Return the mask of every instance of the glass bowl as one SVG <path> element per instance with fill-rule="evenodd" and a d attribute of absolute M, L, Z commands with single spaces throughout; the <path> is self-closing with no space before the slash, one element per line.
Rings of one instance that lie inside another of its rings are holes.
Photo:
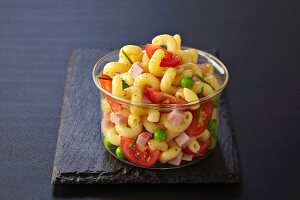
<path fill-rule="evenodd" d="M 108 113 L 103 102 L 107 101 L 113 101 L 124 108 L 129 110 L 131 106 L 132 107 L 139 109 L 160 111 L 158 112 L 162 113 L 166 113 L 170 112 L 175 109 L 186 110 L 195 110 L 195 106 L 198 107 L 207 103 L 213 102 L 214 108 L 214 129 L 209 132 L 210 140 L 210 147 L 207 152 L 203 155 L 194 156 L 192 161 L 183 161 L 177 166 L 166 163 L 162 164 L 158 161 L 155 165 L 146 168 L 155 169 L 173 169 L 182 167 L 190 165 L 195 163 L 203 159 L 209 155 L 213 150 L 217 142 L 218 126 L 219 115 L 218 117 L 219 109 L 218 104 L 221 93 L 227 84 L 229 76 L 227 70 L 225 66 L 221 61 L 211 54 L 201 50 L 197 50 L 199 55 L 198 58 L 198 64 L 209 63 L 213 65 L 214 71 L 214 75 L 218 80 L 220 85 L 219 89 L 214 91 L 211 95 L 204 97 L 196 101 L 190 102 L 183 104 L 169 104 L 133 103 L 128 100 L 124 99 L 114 96 L 109 92 L 102 88 L 99 82 L 98 75 L 102 72 L 103 68 L 106 64 L 110 62 L 114 62 L 118 61 L 119 57 L 119 49 L 111 52 L 102 57 L 94 66 L 92 74 L 94 82 L 100 92 L 101 125 L 100 130 L 104 140 L 104 133 L 108 131 L 104 131 L 104 115 Z M 144 166 L 139 166 L 132 163 L 125 158 L 120 159 L 116 154 L 116 150 L 117 146 L 113 146 L 110 148 L 106 148 L 115 158 L 125 163 L 138 167 L 142 167 Z M 182 47 L 182 49 L 187 49 L 191 47 Z M 144 49 L 144 46 L 139 46 L 143 49 Z M 116 136 L 120 137 L 119 135 Z"/>

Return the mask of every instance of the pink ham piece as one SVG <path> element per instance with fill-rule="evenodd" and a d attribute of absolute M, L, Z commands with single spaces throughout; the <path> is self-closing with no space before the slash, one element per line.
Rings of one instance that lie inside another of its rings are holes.
<path fill-rule="evenodd" d="M 105 129 L 106 128 L 110 128 L 114 127 L 114 125 L 110 120 L 110 113 L 106 112 L 103 113 L 103 120 Z"/>
<path fill-rule="evenodd" d="M 117 125 L 127 125 L 127 123 L 128 117 L 122 114 L 112 113 L 110 113 L 110 118 L 111 122 L 112 122 Z"/>
<path fill-rule="evenodd" d="M 141 147 L 143 147 L 147 144 L 148 140 L 152 137 L 152 134 L 147 132 L 144 132 L 140 134 L 137 139 L 136 144 L 137 144 Z"/>
<path fill-rule="evenodd" d="M 217 110 L 218 109 L 214 108 L 212 113 L 212 117 L 210 118 L 214 119 L 217 119 Z"/>
<path fill-rule="evenodd" d="M 173 159 L 167 162 L 170 164 L 177 166 L 179 166 L 181 162 L 183 153 L 181 151 L 180 154 Z"/>
<path fill-rule="evenodd" d="M 175 141 L 179 146 L 184 147 L 187 143 L 188 142 L 191 140 L 191 137 L 190 137 L 184 132 L 180 134 L 175 140 Z"/>
<path fill-rule="evenodd" d="M 200 71 L 201 69 L 202 74 L 206 74 L 207 72 L 206 67 L 203 65 L 199 65 Z"/>
<path fill-rule="evenodd" d="M 182 159 L 182 160 L 187 161 L 192 161 L 193 157 L 193 155 L 183 154 Z"/>
<path fill-rule="evenodd" d="M 171 111 L 167 116 L 168 121 L 169 120 L 171 124 L 176 125 L 177 125 L 183 122 L 185 115 L 185 113 L 183 111 L 179 110 L 175 110 Z"/>
<path fill-rule="evenodd" d="M 145 71 L 144 70 L 140 63 L 137 62 L 133 64 L 130 70 L 131 73 L 134 78 L 136 78 L 141 74 Z"/>

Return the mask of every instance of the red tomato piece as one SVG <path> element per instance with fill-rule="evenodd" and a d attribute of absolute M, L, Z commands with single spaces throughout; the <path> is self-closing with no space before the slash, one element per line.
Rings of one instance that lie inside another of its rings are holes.
<path fill-rule="evenodd" d="M 198 110 L 195 110 L 191 111 L 193 116 L 193 119 L 190 125 L 186 131 L 185 131 L 188 135 L 193 136 L 197 136 L 204 132 L 205 129 L 207 129 L 208 124 L 211 118 L 213 110 L 213 105 L 211 101 L 209 101 L 200 105 L 200 114 L 198 114 L 199 116 L 197 120 L 197 112 L 199 112 Z"/>
<path fill-rule="evenodd" d="M 160 153 L 160 151 L 156 150 L 151 150 L 149 147 L 143 150 L 141 150 L 135 143 L 133 147 L 132 145 L 135 140 L 136 139 L 121 137 L 121 148 L 124 155 L 130 162 L 138 166 L 145 167 L 150 167 L 154 165 L 157 161 Z"/>
<path fill-rule="evenodd" d="M 99 79 L 99 80 L 101 87 L 109 92 L 112 92 L 112 80 Z M 105 74 L 100 74 L 98 77 L 102 78 L 111 79 L 111 77 L 109 75 Z"/>
<path fill-rule="evenodd" d="M 182 99 L 178 98 L 175 97 L 166 93 L 156 90 L 152 88 L 146 88 L 144 92 L 144 93 L 146 96 L 151 102 L 151 103 L 158 104 L 182 104 L 186 103 L 186 101 Z"/>
<path fill-rule="evenodd" d="M 160 65 L 162 67 L 175 67 L 181 63 L 181 58 L 177 55 L 173 54 L 173 53 L 166 50 L 167 49 L 162 48 L 158 45 L 148 44 L 147 43 L 145 49 L 147 54 L 150 60 L 151 58 L 157 49 L 162 49 L 164 52 L 164 57 L 161 62 Z"/>
<path fill-rule="evenodd" d="M 198 141 L 200 145 L 200 150 L 196 153 L 195 153 L 188 149 L 188 147 L 186 147 L 182 148 L 183 153 L 190 155 L 193 155 L 197 157 L 200 156 L 204 156 L 207 152 L 208 151 L 210 146 L 211 146 L 211 137 L 208 137 L 210 138 L 204 141 L 199 141 L 198 139 Z"/>
<path fill-rule="evenodd" d="M 123 106 L 115 101 L 110 99 L 108 99 L 108 103 L 109 101 L 111 111 L 114 112 L 114 113 L 119 111 L 122 110 Z"/>

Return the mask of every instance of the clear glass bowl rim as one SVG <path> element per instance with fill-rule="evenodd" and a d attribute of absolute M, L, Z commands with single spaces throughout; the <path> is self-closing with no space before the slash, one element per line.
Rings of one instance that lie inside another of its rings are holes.
<path fill-rule="evenodd" d="M 211 63 L 216 69 L 216 65 L 223 70 L 224 70 L 225 79 L 223 83 L 219 89 L 214 91 L 214 93 L 195 101 L 184 103 L 186 104 L 162 104 L 140 103 L 136 103 L 132 102 L 129 100 L 118 97 L 113 95 L 109 92 L 102 88 L 97 78 L 98 74 L 96 74 L 98 67 L 109 57 L 115 54 L 119 54 L 120 49 L 117 49 L 112 51 L 100 58 L 94 66 L 93 69 L 92 74 L 93 80 L 95 84 L 100 91 L 114 100 L 115 100 L 124 104 L 138 106 L 138 107 L 159 108 L 165 107 L 170 108 L 174 108 L 174 107 L 178 108 L 182 107 L 191 106 L 210 100 L 223 91 L 227 84 L 228 83 L 229 75 L 228 71 L 224 64 L 217 58 L 211 54 L 207 52 L 194 48 L 193 49 L 197 50 L 199 55 L 203 57 L 208 60 L 211 60 L 215 63 Z M 192 48 L 192 47 L 188 47 L 182 46 L 182 49 Z M 143 49 L 144 49 L 145 45 L 138 45 Z"/>

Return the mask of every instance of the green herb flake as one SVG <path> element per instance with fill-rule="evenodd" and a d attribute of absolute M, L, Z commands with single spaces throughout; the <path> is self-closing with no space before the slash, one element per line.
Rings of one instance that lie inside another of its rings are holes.
<path fill-rule="evenodd" d="M 137 139 L 135 139 L 128 147 L 129 150 L 133 147 L 135 146 Z"/>
<path fill-rule="evenodd" d="M 123 79 L 122 81 L 122 86 L 123 90 L 129 87 L 130 87 Z"/>
<path fill-rule="evenodd" d="M 216 89 L 209 83 L 201 76 L 198 74 L 194 75 L 201 80 L 203 82 L 207 84 L 214 90 Z"/>
<path fill-rule="evenodd" d="M 133 62 L 125 52 L 124 50 L 121 50 L 124 55 L 131 64 L 133 64 Z"/>

